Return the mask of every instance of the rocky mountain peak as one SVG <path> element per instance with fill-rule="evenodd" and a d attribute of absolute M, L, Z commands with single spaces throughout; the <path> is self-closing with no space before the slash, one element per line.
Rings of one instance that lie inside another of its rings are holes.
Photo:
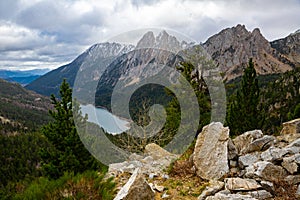
<path fill-rule="evenodd" d="M 153 32 L 152 31 L 148 31 L 150 32 L 145 33 L 142 37 L 138 42 L 136 48 L 140 48 L 153 47 L 155 44 L 155 37 Z"/>
<path fill-rule="evenodd" d="M 252 32 L 247 30 L 245 26 L 240 24 L 234 27 L 225 29 L 209 38 L 204 44 L 204 47 L 208 53 L 212 56 L 213 60 L 219 64 L 221 71 L 225 73 L 225 78 L 229 80 L 241 75 L 250 58 L 252 58 L 256 64 L 255 68 L 258 74 L 262 74 L 277 73 L 284 72 L 291 69 L 290 66 L 282 62 L 277 59 L 275 53 L 270 44 L 261 33 L 259 29 L 255 28 Z"/>
<path fill-rule="evenodd" d="M 156 48 L 158 49 L 169 50 L 175 53 L 185 48 L 188 44 L 186 41 L 180 41 L 174 36 L 169 34 L 164 30 L 159 33 L 159 34 L 155 36 L 155 34 L 151 31 L 150 31 L 143 35 L 141 39 L 139 40 L 137 44 L 136 49 L 147 48 Z"/>
<path fill-rule="evenodd" d="M 92 46 L 86 51 L 90 56 L 97 56 L 106 58 L 107 57 L 121 55 L 130 51 L 134 49 L 134 47 L 133 45 L 129 45 L 121 44 L 113 42 L 112 43 L 108 42 L 104 42 L 106 43 L 99 43 Z"/>

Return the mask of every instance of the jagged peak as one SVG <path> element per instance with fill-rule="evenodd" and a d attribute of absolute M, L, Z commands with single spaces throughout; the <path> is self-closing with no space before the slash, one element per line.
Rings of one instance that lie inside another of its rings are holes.
<path fill-rule="evenodd" d="M 141 48 L 150 47 L 154 46 L 155 42 L 155 36 L 153 32 L 154 31 L 148 31 L 148 32 L 144 34 L 140 40 L 138 42 L 136 48 Z"/>
<path fill-rule="evenodd" d="M 165 30 L 162 30 L 162 31 L 155 35 L 154 32 L 150 31 L 143 35 L 141 39 L 138 42 L 136 48 L 159 48 L 163 49 L 170 50 L 177 52 L 185 48 L 186 48 L 189 43 L 183 40 L 183 41 L 177 40 L 179 39 L 170 34 Z"/>
<path fill-rule="evenodd" d="M 252 34 L 261 34 L 261 32 L 259 28 L 255 28 L 254 30 L 253 28 Z"/>

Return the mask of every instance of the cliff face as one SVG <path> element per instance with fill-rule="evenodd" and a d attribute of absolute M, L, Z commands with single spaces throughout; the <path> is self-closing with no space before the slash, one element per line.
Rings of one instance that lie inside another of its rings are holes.
<path fill-rule="evenodd" d="M 227 80 L 235 78 L 241 75 L 250 58 L 254 58 L 253 59 L 256 65 L 255 66 L 258 74 L 262 74 L 281 73 L 292 69 L 292 66 L 286 63 L 279 60 L 278 57 L 281 56 L 280 52 L 276 52 L 276 49 L 272 48 L 271 44 L 265 39 L 258 28 L 255 29 L 251 32 L 246 29 L 244 25 L 237 25 L 236 27 L 228 28 L 223 30 L 219 33 L 209 38 L 203 45 L 207 52 L 211 55 L 213 60 L 218 63 Z"/>
<path fill-rule="evenodd" d="M 295 63 L 296 67 L 300 65 L 300 28 L 299 30 L 295 32 L 284 38 L 280 39 L 270 42 L 272 48 L 276 49 L 279 52 L 283 55 L 289 60 L 294 63 Z"/>

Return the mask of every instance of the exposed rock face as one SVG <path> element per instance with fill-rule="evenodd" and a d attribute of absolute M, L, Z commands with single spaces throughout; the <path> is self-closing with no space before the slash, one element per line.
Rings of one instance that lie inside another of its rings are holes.
<path fill-rule="evenodd" d="M 253 58 L 254 63 L 256 64 L 255 67 L 258 74 L 280 73 L 292 69 L 291 66 L 279 60 L 278 57 L 282 54 L 278 53 L 274 53 L 276 50 L 272 48 L 269 42 L 263 37 L 258 28 L 255 29 L 251 32 L 246 29 L 244 25 L 237 25 L 236 27 L 228 28 L 223 30 L 219 33 L 211 37 L 204 43 L 204 47 L 216 62 L 220 65 L 222 72 L 225 72 L 225 77 L 229 80 L 241 75 L 246 65 L 248 64 L 249 58 Z"/>
<path fill-rule="evenodd" d="M 202 132 L 199 135 L 196 142 L 193 158 L 193 161 L 197 170 L 197 173 L 201 178 L 209 180 L 214 179 L 220 179 L 229 172 L 228 159 L 228 151 L 227 146 L 228 148 L 229 131 L 228 127 L 224 127 L 220 122 L 216 123 L 212 123 L 204 127 Z"/>
<path fill-rule="evenodd" d="M 132 175 L 129 180 L 118 193 L 114 200 L 138 200 L 142 199 L 147 200 L 154 200 L 155 194 L 150 187 L 144 177 L 139 171 L 139 169 L 136 169 Z"/>
<path fill-rule="evenodd" d="M 300 118 L 287 122 L 283 123 L 283 130 L 282 128 L 281 134 L 300 134 Z"/>
<path fill-rule="evenodd" d="M 284 38 L 273 41 L 270 43 L 272 47 L 282 54 L 283 55 L 288 59 L 297 64 L 300 64 L 300 30 L 297 31 Z"/>

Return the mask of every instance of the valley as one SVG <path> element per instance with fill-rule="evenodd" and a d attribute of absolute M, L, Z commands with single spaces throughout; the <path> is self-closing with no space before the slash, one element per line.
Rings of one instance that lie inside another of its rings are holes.
<path fill-rule="evenodd" d="M 83 195 L 82 199 L 87 199 L 89 195 L 99 199 L 106 195 L 108 200 L 114 198 L 130 177 L 139 176 L 135 171 L 137 164 L 146 176 L 140 179 L 149 181 L 144 187 L 153 189 L 155 193 L 148 192 L 157 199 L 175 199 L 197 199 L 211 182 L 200 173 L 201 157 L 199 147 L 204 154 L 210 154 L 200 146 L 207 144 L 205 140 L 198 142 L 211 126 L 216 126 L 211 134 L 221 134 L 214 137 L 207 137 L 211 143 L 218 137 L 229 143 L 255 129 L 260 131 L 252 133 L 260 135 L 253 139 L 259 147 L 253 147 L 252 141 L 247 141 L 253 150 L 235 155 L 231 159 L 229 154 L 222 158 L 231 171 L 218 178 L 223 183 L 222 189 L 240 173 L 239 178 L 250 178 L 241 173 L 249 166 L 239 164 L 241 158 L 253 152 L 260 155 L 256 162 L 269 162 L 274 168 L 282 170 L 293 177 L 299 175 L 297 159 L 289 161 L 288 153 L 280 156 L 278 161 L 261 158 L 262 153 L 276 147 L 278 151 L 285 150 L 297 141 L 300 132 L 291 134 L 291 138 L 281 133 L 283 122 L 300 119 L 300 32 L 296 31 L 284 38 L 269 42 L 257 27 L 250 32 L 244 25 L 239 24 L 233 27 L 224 29 L 208 38 L 204 43 L 193 43 L 182 40 L 164 30 L 157 34 L 151 31 L 146 32 L 135 44 L 123 44 L 115 42 L 107 42 L 94 44 L 69 63 L 57 68 L 42 75 L 14 74 L 10 71 L 0 71 L 0 88 L 0 147 L 5 150 L 1 150 L 0 199 L 59 199 Z M 280 184 L 261 175 L 263 180 L 251 177 L 263 187 L 263 181 L 268 180 L 275 184 Z M 233 146 L 227 145 L 218 155 L 238 147 L 238 141 Z M 281 195 L 275 188 L 267 192 L 275 198 Z M 231 189 L 227 196 L 244 195 Z M 289 168 L 288 162 L 297 167 L 296 172 Z M 254 197 L 252 190 L 246 191 L 248 196 Z M 210 123 L 218 119 L 223 119 L 222 123 Z M 110 179 L 104 179 L 105 174 L 115 177 Z M 289 189 L 295 193 L 295 184 Z M 289 154 L 296 156 L 300 153 L 298 151 Z M 195 161 L 192 155 L 196 155 L 200 158 Z M 200 113 L 200 117 L 195 119 L 196 113 Z"/>

